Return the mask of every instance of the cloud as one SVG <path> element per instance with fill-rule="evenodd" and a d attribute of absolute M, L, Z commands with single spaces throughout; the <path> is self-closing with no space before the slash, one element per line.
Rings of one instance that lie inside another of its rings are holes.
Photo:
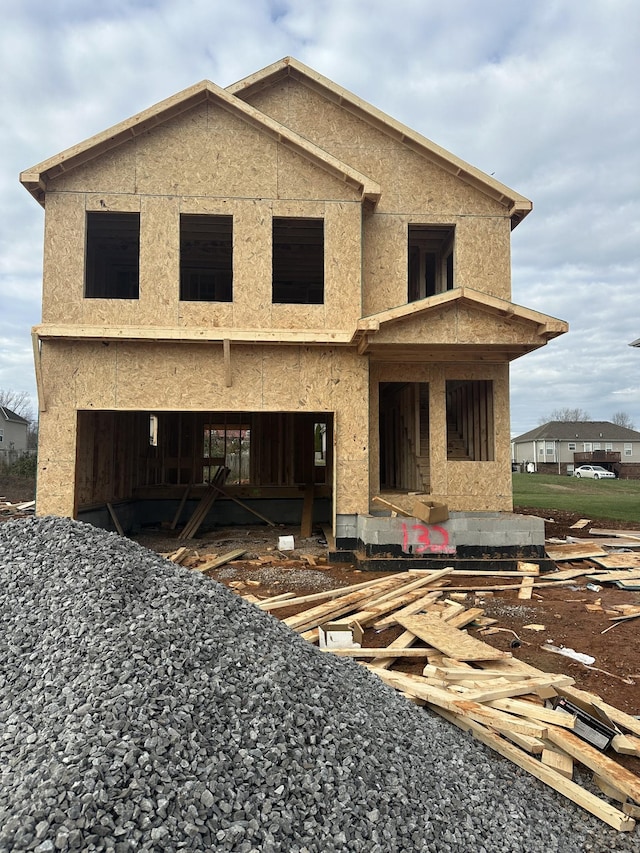
<path fill-rule="evenodd" d="M 640 336 L 636 294 L 640 277 L 640 123 L 638 104 L 640 5 L 634 0 L 539 0 L 535 3 L 515 3 L 511 0 L 453 0 L 443 5 L 418 0 L 278 0 L 119 0 L 91 5 L 84 0 L 10 0 L 3 8 L 0 55 L 4 105 L 0 120 L 3 168 L 0 172 L 0 284 L 2 295 L 0 386 L 33 387 L 29 327 L 38 321 L 42 268 L 42 211 L 18 184 L 17 173 L 206 77 L 224 87 L 289 53 L 533 200 L 535 209 L 512 234 L 513 300 L 569 321 L 571 332 L 512 365 L 512 431 L 519 434 L 536 425 L 540 416 L 556 407 L 581 407 L 604 419 L 622 407 L 640 424 L 640 351 L 627 345 Z"/>

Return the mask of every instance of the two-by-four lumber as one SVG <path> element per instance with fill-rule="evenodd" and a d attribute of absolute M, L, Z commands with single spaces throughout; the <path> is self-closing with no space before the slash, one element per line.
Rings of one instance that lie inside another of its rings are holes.
<path fill-rule="evenodd" d="M 219 492 L 217 487 L 222 486 L 226 480 L 228 469 L 221 465 L 216 472 L 213 479 L 181 532 L 181 538 L 185 539 L 189 539 L 194 537 L 207 515 L 211 507 L 217 498 Z"/>
<path fill-rule="evenodd" d="M 551 726 L 547 735 L 547 739 L 597 774 L 611 786 L 623 792 L 631 799 L 640 803 L 640 778 L 569 731 Z"/>
<path fill-rule="evenodd" d="M 303 596 L 295 596 L 286 602 L 279 602 L 274 599 L 263 600 L 258 606 L 269 611 L 295 606 L 296 607 L 311 603 L 332 600 L 359 590 L 370 588 L 375 585 L 387 580 L 394 578 L 400 582 L 406 578 L 406 573 L 403 572 L 385 576 L 384 578 L 371 579 L 360 583 L 342 587 L 334 588 L 315 593 L 311 593 Z"/>
<path fill-rule="evenodd" d="M 578 805 L 619 831 L 632 831 L 636 825 L 634 819 L 587 791 L 576 783 L 560 774 L 555 770 L 510 743 L 486 727 L 467 717 L 460 717 L 444 709 L 434 708 L 439 714 L 463 730 L 471 731 L 476 738 L 534 776 Z"/>
<path fill-rule="evenodd" d="M 393 577 L 372 583 L 369 589 L 361 590 L 330 601 L 283 620 L 286 625 L 296 631 L 301 632 L 320 625 L 324 621 L 336 619 L 343 615 L 355 610 L 357 605 L 361 605 L 373 595 L 372 590 L 375 586 L 375 592 L 387 589 L 397 584 L 397 580 Z"/>
<path fill-rule="evenodd" d="M 203 563 L 192 568 L 193 571 L 203 572 L 217 568 L 227 563 L 237 559 L 246 553 L 246 549 L 236 549 L 219 556 L 210 558 Z"/>

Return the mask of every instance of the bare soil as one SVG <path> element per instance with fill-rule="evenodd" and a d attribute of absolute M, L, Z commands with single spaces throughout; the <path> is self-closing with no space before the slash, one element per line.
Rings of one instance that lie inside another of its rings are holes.
<path fill-rule="evenodd" d="M 562 672 L 573 677 L 578 687 L 596 693 L 611 704 L 632 715 L 640 715 L 640 618 L 618 623 L 612 622 L 605 611 L 618 604 L 640 605 L 640 592 L 626 591 L 611 585 L 603 585 L 600 591 L 588 590 L 586 578 L 579 578 L 569 584 L 535 589 L 530 601 L 519 601 L 516 590 L 482 592 L 484 588 L 510 582 L 509 578 L 451 577 L 449 588 L 459 587 L 465 606 L 484 606 L 485 615 L 498 620 L 496 626 L 504 630 L 484 634 L 468 629 L 487 642 L 545 671 Z M 247 551 L 240 559 L 206 573 L 239 593 L 266 597 L 285 592 L 302 594 L 360 582 L 381 575 L 363 571 L 351 565 L 332 565 L 326 562 L 327 544 L 320 530 L 308 539 L 300 539 L 299 528 L 255 526 L 221 529 L 185 543 L 179 539 L 179 534 L 162 529 L 146 531 L 132 538 L 155 552 L 170 553 L 183 544 L 203 555 L 220 555 L 242 547 Z M 551 511 L 517 506 L 516 512 L 544 517 L 546 537 L 563 539 L 577 534 L 571 527 L 580 516 L 567 511 Z M 14 503 L 33 499 L 36 485 L 32 481 L 0 479 L 0 496 Z M 596 657 L 592 667 L 542 649 L 548 641 L 558 647 L 564 647 Z M 592 519 L 589 526 L 613 529 L 632 529 L 633 524 L 605 519 Z M 364 637 L 368 645 L 384 646 L 395 637 L 388 631 Z M 279 536 L 294 536 L 295 550 L 291 552 L 278 550 Z M 585 566 L 581 563 L 562 564 L 560 568 Z M 545 626 L 539 630 L 531 629 L 530 625 Z M 286 611 L 279 611 L 282 617 L 290 614 Z M 516 588 L 520 580 L 514 576 Z"/>

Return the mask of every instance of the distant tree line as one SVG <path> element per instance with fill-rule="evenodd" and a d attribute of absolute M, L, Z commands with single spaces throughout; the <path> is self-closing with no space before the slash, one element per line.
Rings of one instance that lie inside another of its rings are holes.
<path fill-rule="evenodd" d="M 590 414 L 586 411 L 580 408 L 566 408 L 554 409 L 551 413 L 540 418 L 539 423 L 542 424 L 550 422 L 587 422 L 592 420 Z M 634 423 L 629 414 L 623 411 L 619 411 L 614 413 L 610 419 L 610 422 L 616 425 L 630 429 L 635 429 Z"/>

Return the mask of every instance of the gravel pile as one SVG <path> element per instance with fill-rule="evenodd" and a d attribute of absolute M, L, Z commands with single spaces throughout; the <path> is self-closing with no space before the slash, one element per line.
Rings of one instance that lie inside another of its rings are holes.
<path fill-rule="evenodd" d="M 408 703 L 357 664 L 322 653 L 214 581 L 173 564 L 123 538 L 66 519 L 25 519 L 0 525 L 0 851 L 172 851 L 187 850 L 302 853 L 424 851 L 476 853 L 637 850 L 638 836 L 614 831 L 440 719 Z"/>

